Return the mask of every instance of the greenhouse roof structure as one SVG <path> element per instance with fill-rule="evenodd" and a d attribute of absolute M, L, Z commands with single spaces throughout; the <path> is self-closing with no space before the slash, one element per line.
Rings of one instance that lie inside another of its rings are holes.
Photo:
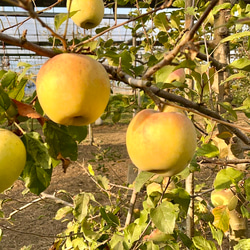
<path fill-rule="evenodd" d="M 23 33 L 26 32 L 26 37 L 27 41 L 34 43 L 45 48 L 50 48 L 53 41 L 51 34 L 48 30 L 41 26 L 39 22 L 29 17 L 29 13 L 19 7 L 9 6 L 3 1 L 1 1 L 0 12 L 0 29 L 1 33 L 19 39 L 21 38 Z M 20 61 L 24 60 L 28 63 L 37 64 L 43 63 L 45 59 L 41 56 L 36 55 L 34 52 L 0 41 L 0 54 L 1 68 L 8 68 L 10 64 L 13 69 Z M 50 6 L 54 1 L 36 1 L 35 11 L 41 11 L 40 17 L 48 26 L 55 30 L 54 17 L 60 13 L 67 13 L 66 7 L 59 7 L 57 6 L 49 10 L 44 11 L 45 6 Z M 68 26 L 67 39 L 71 40 L 76 37 L 83 37 L 86 35 L 91 35 L 93 31 L 91 30 L 84 30 L 78 27 L 69 19 Z M 112 38 L 115 42 L 120 43 L 131 39 L 131 34 L 129 30 L 122 27 L 112 30 Z M 105 15 L 102 22 L 99 27 L 110 26 L 115 24 L 113 8 L 105 8 Z M 129 19 L 128 13 L 132 8 L 118 8 L 117 19 L 117 24 L 121 23 Z M 66 26 L 62 24 L 56 33 L 62 34 Z M 110 38 L 111 34 L 107 33 L 104 38 Z M 64 3 L 62 2 L 60 6 Z"/>

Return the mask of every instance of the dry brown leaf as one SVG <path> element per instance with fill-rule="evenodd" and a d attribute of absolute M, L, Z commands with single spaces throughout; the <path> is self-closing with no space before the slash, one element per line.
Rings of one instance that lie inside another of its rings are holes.
<path fill-rule="evenodd" d="M 31 105 L 23 103 L 14 99 L 11 100 L 15 103 L 15 104 L 17 107 L 19 115 L 22 116 L 31 118 L 35 119 L 42 118 L 42 116 L 34 110 L 34 109 Z"/>

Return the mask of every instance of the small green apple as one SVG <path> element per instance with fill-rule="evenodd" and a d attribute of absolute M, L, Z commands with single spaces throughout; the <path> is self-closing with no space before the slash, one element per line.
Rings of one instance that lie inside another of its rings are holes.
<path fill-rule="evenodd" d="M 15 181 L 16 180 L 17 180 L 24 168 L 26 163 L 26 150 L 24 145 L 20 138 L 12 132 L 8 130 L 0 128 L 0 184 L 0 192 L 2 192 L 6 189 L 12 186 Z"/>
<path fill-rule="evenodd" d="M 38 73 L 36 83 L 36 88 L 38 99 L 46 115 L 53 121 L 59 124 L 66 125 L 71 125 L 78 126 L 87 125 L 96 121 L 103 113 L 108 103 L 110 94 L 110 83 L 108 75 L 102 64 L 98 62 L 89 56 L 71 53 L 62 53 L 48 60 L 41 68 Z"/>
<path fill-rule="evenodd" d="M 230 190 L 232 189 L 225 189 L 221 190 L 215 190 L 211 192 L 211 201 L 214 207 L 221 206 L 223 205 L 228 207 L 229 211 L 230 211 L 235 209 L 238 203 L 238 199 L 236 195 Z"/>
<path fill-rule="evenodd" d="M 104 14 L 104 5 L 103 0 L 67 0 L 67 10 L 71 12 L 76 11 L 76 12 L 71 18 L 76 25 L 85 29 L 91 29 L 99 25 L 101 22 L 103 18 Z"/>
<path fill-rule="evenodd" d="M 190 162 L 194 154 L 196 147 L 196 131 L 192 122 L 187 116 L 179 112 L 161 112 L 151 109 L 147 109 L 141 111 L 133 118 L 128 127 L 126 135 L 126 144 L 128 153 L 134 165 L 143 171 L 148 171 L 166 176 L 172 176 L 181 172 Z"/>

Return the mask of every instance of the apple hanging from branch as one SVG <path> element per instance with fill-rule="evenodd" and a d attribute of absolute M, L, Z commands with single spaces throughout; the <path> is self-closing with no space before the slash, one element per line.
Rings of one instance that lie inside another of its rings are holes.
<path fill-rule="evenodd" d="M 60 54 L 48 60 L 41 68 L 38 73 L 36 83 L 36 88 L 38 99 L 46 115 L 53 121 L 59 124 L 66 125 L 71 125 L 78 126 L 87 125 L 93 122 L 101 116 L 104 111 L 109 100 L 110 92 L 110 83 L 108 74 L 101 64 L 89 56 L 71 53 L 63 53 L 65 54 Z"/>
<path fill-rule="evenodd" d="M 133 118 L 128 127 L 126 135 L 126 144 L 128 153 L 132 161 L 136 167 L 144 171 L 148 171 L 167 176 L 172 176 L 177 174 L 184 170 L 191 160 L 194 154 L 196 147 L 196 132 L 193 124 L 187 116 L 179 112 L 161 112 L 151 109 L 147 109 L 141 111 Z"/>
<path fill-rule="evenodd" d="M 90 29 L 94 28 L 100 24 L 103 18 L 104 14 L 104 5 L 103 0 L 67 0 L 67 8 L 69 12 L 76 12 L 71 18 L 76 25 L 85 29 Z"/>
<path fill-rule="evenodd" d="M 26 150 L 24 145 L 20 138 L 12 132 L 8 130 L 0 128 L 0 184 L 0 192 L 2 192 L 6 189 L 12 186 L 15 181 L 17 180 L 24 168 L 26 163 Z"/>

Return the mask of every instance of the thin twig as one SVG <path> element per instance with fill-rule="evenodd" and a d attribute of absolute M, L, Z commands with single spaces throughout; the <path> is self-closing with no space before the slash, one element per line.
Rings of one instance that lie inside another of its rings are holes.
<path fill-rule="evenodd" d="M 23 210 L 40 201 L 47 199 L 53 200 L 57 203 L 59 203 L 65 206 L 68 206 L 73 207 L 75 206 L 71 203 L 65 201 L 59 198 L 54 195 L 49 194 L 45 193 L 41 193 L 39 198 L 35 199 L 21 207 L 10 213 L 8 217 L 4 219 L 9 220 L 14 216 L 14 215 Z"/>
<path fill-rule="evenodd" d="M 211 158 L 207 158 L 199 157 L 201 158 L 197 158 L 197 162 L 204 163 L 210 163 L 224 166 L 232 164 L 236 165 L 239 164 L 250 163 L 250 159 L 249 158 L 243 159 L 223 159 Z"/>

